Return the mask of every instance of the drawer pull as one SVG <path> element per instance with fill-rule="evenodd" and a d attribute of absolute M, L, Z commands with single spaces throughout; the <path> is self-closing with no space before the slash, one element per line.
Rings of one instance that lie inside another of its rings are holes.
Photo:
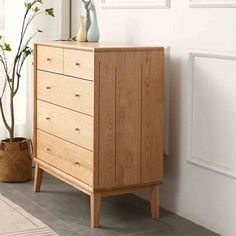
<path fill-rule="evenodd" d="M 47 86 L 46 89 L 49 90 L 52 88 L 49 86 Z"/>
<path fill-rule="evenodd" d="M 51 118 L 50 117 L 46 117 L 46 120 L 50 120 Z"/>
<path fill-rule="evenodd" d="M 47 58 L 47 62 L 51 62 L 53 60 L 51 58 Z"/>
<path fill-rule="evenodd" d="M 80 167 L 80 162 L 75 162 L 74 164 Z"/>
<path fill-rule="evenodd" d="M 80 63 L 78 62 L 75 63 L 76 66 L 80 66 Z"/>
<path fill-rule="evenodd" d="M 75 94 L 76 99 L 77 98 L 80 98 L 80 94 Z"/>
<path fill-rule="evenodd" d="M 75 131 L 80 132 L 80 129 L 79 128 L 75 128 Z"/>
<path fill-rule="evenodd" d="M 49 148 L 46 149 L 47 152 L 51 152 L 51 149 Z"/>

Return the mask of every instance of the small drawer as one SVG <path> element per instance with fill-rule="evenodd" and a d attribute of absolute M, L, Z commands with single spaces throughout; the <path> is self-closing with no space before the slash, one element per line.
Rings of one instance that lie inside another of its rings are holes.
<path fill-rule="evenodd" d="M 93 117 L 89 116 L 73 111 L 54 105 L 38 100 L 37 103 L 37 125 L 38 129 L 45 131 L 58 137 L 80 146 L 92 151 L 93 151 Z"/>
<path fill-rule="evenodd" d="M 42 46 L 38 46 L 37 49 L 37 68 L 40 70 L 42 70 L 49 71 L 63 74 L 63 50 L 62 48 L 58 48 Z"/>
<path fill-rule="evenodd" d="M 56 137 L 48 134 L 39 130 L 37 132 L 37 158 L 44 161 L 53 166 L 92 186 L 93 182 L 93 153 L 85 149 L 81 148 L 76 145 L 70 143 Z"/>
<path fill-rule="evenodd" d="M 77 111 L 93 116 L 93 108 L 94 100 L 93 102 L 94 94 L 94 89 L 93 82 L 88 81 L 66 76 L 51 73 L 43 71 L 37 71 L 37 93 L 38 99 L 42 100 L 62 106 Z"/>
<path fill-rule="evenodd" d="M 65 49 L 64 52 L 64 74 L 67 75 L 73 76 L 90 80 L 94 80 L 94 53 L 92 52 L 83 51 L 77 50 Z"/>

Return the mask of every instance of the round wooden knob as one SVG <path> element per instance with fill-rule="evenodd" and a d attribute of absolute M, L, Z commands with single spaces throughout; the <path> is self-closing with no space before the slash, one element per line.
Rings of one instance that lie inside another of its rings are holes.
<path fill-rule="evenodd" d="M 46 149 L 47 152 L 51 152 L 51 149 L 49 148 Z"/>
<path fill-rule="evenodd" d="M 75 131 L 80 132 L 80 129 L 79 128 L 75 128 Z"/>
<path fill-rule="evenodd" d="M 78 62 L 75 63 L 76 66 L 80 66 L 80 63 Z"/>
<path fill-rule="evenodd" d="M 51 62 L 52 59 L 51 58 L 47 58 L 47 62 Z"/>
<path fill-rule="evenodd" d="M 46 89 L 49 90 L 52 88 L 49 86 L 47 86 Z"/>
<path fill-rule="evenodd" d="M 80 94 L 75 94 L 75 97 L 78 98 L 80 97 Z"/>
<path fill-rule="evenodd" d="M 79 162 L 75 162 L 75 166 L 76 165 L 80 167 L 80 163 Z"/>
<path fill-rule="evenodd" d="M 46 117 L 46 120 L 50 120 L 50 117 Z"/>

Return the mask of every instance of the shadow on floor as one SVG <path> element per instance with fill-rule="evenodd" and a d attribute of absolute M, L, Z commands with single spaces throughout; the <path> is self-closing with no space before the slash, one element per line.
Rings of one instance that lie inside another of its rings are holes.
<path fill-rule="evenodd" d="M 150 236 L 215 236 L 218 235 L 204 228 L 161 208 L 161 215 L 160 220 L 156 221 L 152 220 L 150 216 L 150 207 L 148 202 L 133 194 L 104 198 L 102 202 L 100 221 L 101 228 L 93 230 L 90 226 L 89 196 L 77 190 L 49 175 L 45 174 L 43 179 L 42 192 L 38 193 L 32 192 L 33 182 L 18 184 L 12 184 L 0 183 L 0 191 L 3 195 L 23 208 L 35 217 L 39 219 L 50 227 L 61 236 Z"/>

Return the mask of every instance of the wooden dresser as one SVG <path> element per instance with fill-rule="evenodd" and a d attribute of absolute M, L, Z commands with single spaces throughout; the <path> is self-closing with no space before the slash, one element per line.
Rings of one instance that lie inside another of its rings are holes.
<path fill-rule="evenodd" d="M 163 180 L 163 79 L 164 49 L 160 47 L 147 47 L 119 44 L 65 42 L 35 43 L 35 94 L 34 105 L 35 109 L 34 142 L 35 151 L 34 156 L 36 164 L 34 189 L 37 193 L 40 189 L 43 171 L 51 174 L 89 195 L 91 200 L 91 226 L 96 228 L 99 224 L 99 216 L 101 197 L 146 191 L 150 192 L 151 214 L 154 219 L 159 218 L 159 186 Z"/>

